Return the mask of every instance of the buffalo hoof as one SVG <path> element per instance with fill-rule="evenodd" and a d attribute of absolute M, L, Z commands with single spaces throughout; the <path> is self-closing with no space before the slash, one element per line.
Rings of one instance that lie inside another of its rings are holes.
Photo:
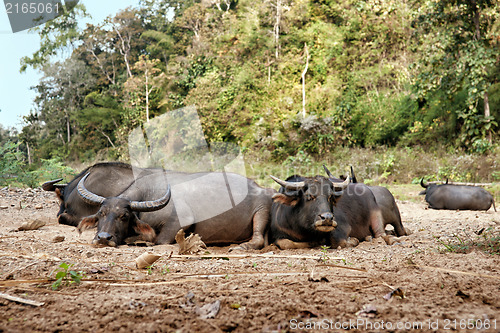
<path fill-rule="evenodd" d="M 359 244 L 359 240 L 358 239 L 353 237 L 349 237 L 346 242 L 346 247 L 355 247 Z"/>
<path fill-rule="evenodd" d="M 340 250 L 340 249 L 348 247 L 354 247 L 358 245 L 360 241 L 357 238 L 353 237 L 348 237 L 347 239 L 343 239 L 337 242 L 333 247 Z"/>
<path fill-rule="evenodd" d="M 262 238 L 262 239 L 254 240 L 244 243 L 238 245 L 229 249 L 229 251 L 233 251 L 242 250 L 244 251 L 254 249 L 260 249 L 264 247 L 264 239 Z"/>
<path fill-rule="evenodd" d="M 366 236 L 364 240 L 364 241 L 368 242 L 372 242 L 373 241 L 373 237 L 371 236 Z"/>
<path fill-rule="evenodd" d="M 390 235 L 385 235 L 387 236 L 382 236 L 387 245 L 393 245 L 401 241 L 397 237 Z"/>
<path fill-rule="evenodd" d="M 310 248 L 314 247 L 315 244 L 313 244 L 305 242 L 295 242 L 291 240 L 287 239 L 278 239 L 275 243 L 281 250 L 294 249 L 299 249 Z"/>

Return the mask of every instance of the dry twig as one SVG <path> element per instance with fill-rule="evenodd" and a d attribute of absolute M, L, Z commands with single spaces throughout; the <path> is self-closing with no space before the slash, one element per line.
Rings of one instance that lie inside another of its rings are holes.
<path fill-rule="evenodd" d="M 41 306 L 45 304 L 45 303 L 26 299 L 15 296 L 9 295 L 4 293 L 0 293 L 0 297 L 1 297 L 8 300 L 24 304 L 35 306 Z"/>

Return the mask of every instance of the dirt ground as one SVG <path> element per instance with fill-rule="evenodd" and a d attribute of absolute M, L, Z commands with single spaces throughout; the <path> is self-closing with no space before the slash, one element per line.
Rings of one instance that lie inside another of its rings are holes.
<path fill-rule="evenodd" d="M 329 331 L 334 332 L 392 332 L 469 331 L 500 332 L 500 257 L 475 250 L 467 254 L 446 251 L 443 244 L 484 238 L 484 233 L 500 229 L 500 212 L 444 211 L 428 210 L 418 194 L 417 186 L 405 197 L 410 201 L 398 201 L 404 225 L 414 232 L 395 245 L 389 247 L 380 241 L 364 242 L 355 248 L 338 250 L 314 249 L 281 251 L 271 245 L 260 251 L 230 252 L 228 247 L 208 247 L 210 254 L 223 257 L 218 259 L 177 257 L 178 245 L 163 245 L 151 247 L 123 246 L 116 248 L 96 248 L 89 244 L 94 234 L 91 229 L 79 235 L 75 228 L 57 224 L 56 217 L 58 206 L 54 194 L 37 189 L 0 189 L 0 318 L 0 332 L 218 332 L 222 331 L 247 332 Z M 70 276 L 54 291 L 52 285 L 62 262 L 74 265 L 70 269 L 84 276 L 80 284 L 69 284 Z M 137 269 L 134 260 L 146 251 L 163 255 L 151 268 Z M 16 231 L 21 225 L 37 220 L 46 223 L 42 228 L 29 231 Z M 20 297 L 22 302 L 5 299 L 5 294 Z M 25 300 L 36 301 L 35 305 L 26 304 Z M 483 235 L 477 235 L 484 228 Z"/>

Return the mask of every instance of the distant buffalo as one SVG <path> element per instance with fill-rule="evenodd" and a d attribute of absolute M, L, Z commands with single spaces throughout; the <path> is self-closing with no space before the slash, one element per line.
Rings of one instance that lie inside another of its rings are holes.
<path fill-rule="evenodd" d="M 461 210 L 483 210 L 488 211 L 493 204 L 495 212 L 496 210 L 493 196 L 486 190 L 480 187 L 461 185 L 447 184 L 425 184 L 422 177 L 420 184 L 426 190 L 424 190 L 418 194 L 425 195 L 425 201 L 429 204 L 429 208 L 438 209 Z"/>

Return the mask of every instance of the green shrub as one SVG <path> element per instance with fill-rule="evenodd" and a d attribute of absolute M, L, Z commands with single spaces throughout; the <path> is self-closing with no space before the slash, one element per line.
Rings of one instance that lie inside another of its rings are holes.
<path fill-rule="evenodd" d="M 8 141 L 2 146 L 0 146 L 0 186 L 10 185 L 15 183 L 19 181 L 19 177 L 26 174 L 25 167 L 25 163 L 23 159 L 23 153 L 19 149 L 19 143 L 15 143 Z"/>

